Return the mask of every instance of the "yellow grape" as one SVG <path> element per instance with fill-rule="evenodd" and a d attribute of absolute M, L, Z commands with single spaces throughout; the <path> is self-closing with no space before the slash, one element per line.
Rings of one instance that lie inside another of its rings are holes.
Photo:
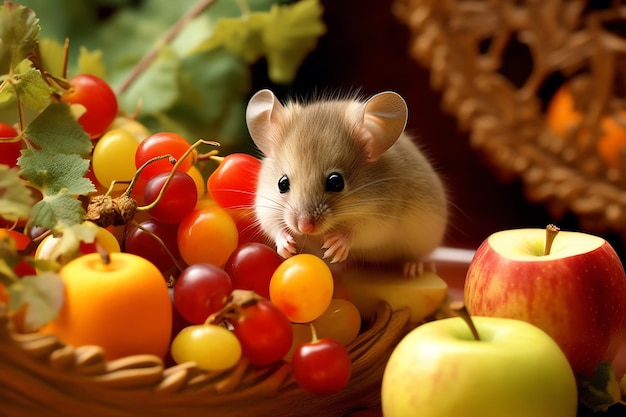
<path fill-rule="evenodd" d="M 97 180 L 103 187 L 108 188 L 113 180 L 120 181 L 130 181 L 134 176 L 136 171 L 135 162 L 135 153 L 139 145 L 139 141 L 133 133 L 123 129 L 114 129 L 105 133 L 98 141 L 93 150 L 92 161 L 93 171 Z M 125 189 L 128 184 L 120 184 L 115 186 L 115 190 Z"/>
<path fill-rule="evenodd" d="M 199 325 L 192 325 L 185 328 L 178 333 L 173 340 L 171 346 L 171 355 L 176 363 L 195 362 L 200 369 L 211 371 L 217 371 L 226 370 L 235 366 L 241 357 L 242 348 L 240 343 L 235 335 L 227 329 L 221 326 L 210 324 L 201 324 Z"/>
<path fill-rule="evenodd" d="M 356 306 L 351 302 L 347 300 L 338 298 L 332 300 L 326 311 L 319 317 L 313 321 L 318 337 L 319 338 L 330 338 L 335 340 L 345 346 L 357 337 L 360 331 L 361 325 L 361 316 Z"/>

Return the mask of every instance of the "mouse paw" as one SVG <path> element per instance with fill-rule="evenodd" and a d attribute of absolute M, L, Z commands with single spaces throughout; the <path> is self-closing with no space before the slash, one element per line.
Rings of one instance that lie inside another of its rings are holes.
<path fill-rule="evenodd" d="M 275 240 L 276 244 L 276 248 L 279 255 L 285 259 L 290 257 L 297 252 L 296 244 L 295 240 L 292 235 L 284 231 L 277 236 Z"/>
<path fill-rule="evenodd" d="M 335 263 L 347 260 L 351 245 L 350 235 L 345 233 L 330 233 L 325 239 L 322 249 L 326 249 L 323 255 L 323 259 L 332 258 L 331 263 Z"/>
<path fill-rule="evenodd" d="M 403 267 L 403 275 L 408 278 L 413 278 L 421 276 L 426 269 L 435 273 L 436 271 L 436 267 L 434 263 L 430 263 L 426 264 L 421 261 L 412 261 L 410 262 L 406 262 Z"/>

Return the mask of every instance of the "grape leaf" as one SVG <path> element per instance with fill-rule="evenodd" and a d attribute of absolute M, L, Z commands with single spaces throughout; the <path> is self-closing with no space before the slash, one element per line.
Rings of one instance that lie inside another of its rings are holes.
<path fill-rule="evenodd" d="M 102 50 L 89 51 L 87 48 L 81 46 L 78 61 L 78 72 L 82 74 L 89 74 L 94 75 L 102 79 L 106 80 L 107 76 L 106 71 L 103 60 L 103 54 Z"/>
<path fill-rule="evenodd" d="M 0 39 L 3 39 L 0 43 L 0 74 L 4 74 L 8 73 L 30 55 L 35 49 L 37 44 L 37 40 L 40 29 L 37 18 L 32 10 L 26 7 L 10 2 L 4 2 L 0 7 Z"/>
<path fill-rule="evenodd" d="M 21 262 L 21 258 L 18 254 L 16 243 L 8 234 L 4 234 L 0 239 L 0 282 L 3 282 L 8 285 L 12 284 L 14 281 L 19 280 L 14 270 L 14 267 Z"/>
<path fill-rule="evenodd" d="M 34 199 L 31 192 L 19 177 L 17 169 L 10 169 L 5 165 L 0 165 L 0 217 L 10 221 L 15 221 L 28 218 L 30 214 L 30 210 L 34 203 Z"/>
<path fill-rule="evenodd" d="M 76 256 L 81 242 L 90 243 L 94 242 L 98 231 L 98 227 L 95 223 L 88 221 L 83 221 L 82 223 L 70 225 L 60 225 L 56 230 L 60 235 L 56 244 L 50 253 L 47 259 L 56 261 L 59 260 L 61 264 L 64 264 Z"/>
<path fill-rule="evenodd" d="M 317 45 L 317 38 L 326 32 L 326 28 L 322 20 L 323 9 L 318 0 L 304 0 L 288 6 L 279 7 L 275 6 L 271 8 L 269 21 L 263 35 L 263 39 L 267 55 L 269 79 L 277 83 L 288 83 L 294 79 L 297 71 L 304 59 Z"/>
<path fill-rule="evenodd" d="M 43 68 L 49 73 L 58 77 L 63 77 L 64 58 L 63 60 L 64 50 L 63 45 L 51 39 L 44 38 L 39 40 L 39 52 L 41 57 Z"/>
<path fill-rule="evenodd" d="M 259 59 L 265 52 L 265 47 L 262 41 L 262 34 L 268 23 L 269 14 L 265 12 L 254 12 L 245 16 L 230 18 L 223 18 L 218 20 L 214 30 L 212 36 L 197 46 L 196 51 L 207 51 L 220 47 L 224 47 L 244 59 L 247 63 L 252 63 Z"/>
<path fill-rule="evenodd" d="M 611 406 L 619 402 L 621 398 L 620 385 L 617 380 L 613 366 L 608 362 L 603 362 L 596 367 L 593 377 L 589 379 L 583 376 L 577 376 L 579 402 L 591 409 L 595 411 L 605 411 Z"/>
<path fill-rule="evenodd" d="M 53 92 L 53 89 L 47 84 L 39 70 L 32 67 L 15 77 L 16 80 L 12 82 L 18 98 L 20 100 L 21 104 L 31 109 L 38 111 L 42 110 L 48 106 L 50 102 L 50 96 Z"/>
<path fill-rule="evenodd" d="M 65 190 L 57 194 L 46 196 L 36 204 L 32 209 L 31 217 L 27 223 L 27 227 L 31 228 L 35 226 L 39 226 L 50 229 L 55 230 L 62 224 L 68 225 L 81 223 L 84 215 L 84 210 L 80 201 L 70 194 Z"/>
<path fill-rule="evenodd" d="M 48 272 L 43 272 L 35 276 L 25 276 L 8 287 L 9 295 L 9 306 L 10 310 L 15 311 L 19 310 L 23 305 L 27 307 L 24 319 L 24 326 L 23 331 L 35 331 L 50 321 L 57 317 L 63 302 L 64 296 L 64 284 L 59 274 Z"/>
<path fill-rule="evenodd" d="M 89 161 L 81 158 L 80 155 L 56 153 L 45 151 L 38 151 L 31 149 L 22 150 L 22 156 L 17 160 L 22 169 L 19 173 L 31 183 L 40 188 L 45 197 L 64 191 L 71 194 L 78 195 L 86 195 L 96 190 L 94 186 L 89 179 L 83 177 L 86 173 L 89 167 Z"/>
<path fill-rule="evenodd" d="M 86 155 L 90 153 L 92 149 L 92 144 L 88 136 L 83 129 L 77 122 L 68 105 L 64 103 L 54 103 L 50 105 L 29 124 L 26 130 L 26 134 L 28 138 L 42 149 L 51 152 L 67 154 L 77 154 Z"/>

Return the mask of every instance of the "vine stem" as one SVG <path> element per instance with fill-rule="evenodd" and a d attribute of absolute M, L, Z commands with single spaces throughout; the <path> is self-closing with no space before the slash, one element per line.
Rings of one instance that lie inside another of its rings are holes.
<path fill-rule="evenodd" d="M 121 84 L 117 90 L 116 95 L 122 95 L 132 84 L 150 65 L 156 58 L 161 48 L 162 47 L 172 42 L 186 25 L 215 2 L 215 0 L 200 0 L 197 4 L 185 13 L 165 34 L 161 40 L 157 42 L 154 46 L 137 64 L 125 80 Z"/>

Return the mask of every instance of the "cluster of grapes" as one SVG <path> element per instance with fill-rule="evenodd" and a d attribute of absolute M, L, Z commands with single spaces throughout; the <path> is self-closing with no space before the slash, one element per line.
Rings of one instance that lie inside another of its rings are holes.
<path fill-rule="evenodd" d="M 294 380 L 304 389 L 317 394 L 327 394 L 339 391 L 348 383 L 351 371 L 350 358 L 345 346 L 359 334 L 361 318 L 355 306 L 347 300 L 334 298 L 334 283 L 330 269 L 322 260 L 312 255 L 300 254 L 285 260 L 261 240 L 252 210 L 260 161 L 251 155 L 240 153 L 219 157 L 213 153 L 198 156 L 194 145 L 179 135 L 171 132 L 150 133 L 143 125 L 129 118 L 118 116 L 117 98 L 106 82 L 94 76 L 82 75 L 70 80 L 72 88 L 60 98 L 67 103 L 82 105 L 86 110 L 77 120 L 94 142 L 89 179 L 104 193 L 121 193 L 131 197 L 138 205 L 129 222 L 117 227 L 102 224 L 96 237 L 97 245 L 80 244 L 79 253 L 95 252 L 98 248 L 110 252 L 122 251 L 140 256 L 150 261 L 167 277 L 172 277 L 171 293 L 175 316 L 170 355 L 176 363 L 192 361 L 205 370 L 223 370 L 233 367 L 243 358 L 255 366 L 264 366 L 280 361 L 291 361 Z M 22 146 L 19 142 L 0 142 L 0 163 L 15 166 Z M 220 164 L 205 181 L 195 163 L 205 156 Z M 56 238 L 50 236 L 40 242 L 35 257 L 48 257 Z M 14 137 L 18 134 L 11 126 L 0 124 L 0 137 Z M 11 229 L 14 239 L 26 245 L 31 239 Z"/>

